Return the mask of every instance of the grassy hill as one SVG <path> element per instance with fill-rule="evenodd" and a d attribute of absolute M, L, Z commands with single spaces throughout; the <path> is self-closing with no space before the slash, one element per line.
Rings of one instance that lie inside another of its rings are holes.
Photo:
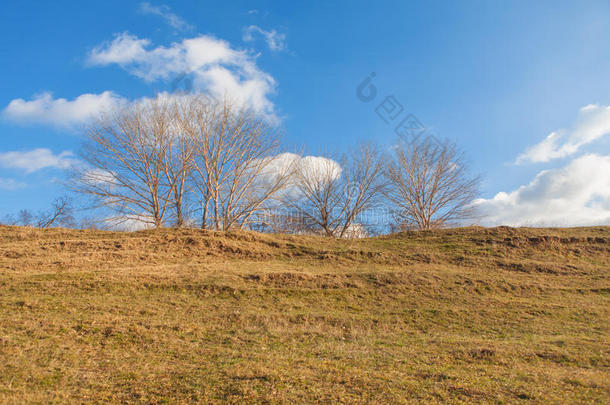
<path fill-rule="evenodd" d="M 194 230 L 167 230 L 130 233 L 0 227 L 0 402 L 94 402 L 179 403 L 194 402 L 347 403 L 476 402 L 513 403 L 519 402 L 610 403 L 610 227 L 555 229 L 469 228 L 404 234 L 361 240 L 333 240 L 324 238 L 239 232 L 227 234 Z"/>

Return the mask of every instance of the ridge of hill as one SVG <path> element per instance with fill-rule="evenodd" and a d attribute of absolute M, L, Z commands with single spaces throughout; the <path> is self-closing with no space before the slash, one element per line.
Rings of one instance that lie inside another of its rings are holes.
<path fill-rule="evenodd" d="M 164 229 L 128 233 L 0 226 L 0 402 L 133 402 L 137 403 L 190 402 L 350 403 L 473 402 L 609 402 L 610 398 L 610 227 L 568 228 L 464 228 L 396 234 L 365 239 L 343 240 L 313 236 L 277 235 L 240 231 L 228 233 L 190 229 Z"/>

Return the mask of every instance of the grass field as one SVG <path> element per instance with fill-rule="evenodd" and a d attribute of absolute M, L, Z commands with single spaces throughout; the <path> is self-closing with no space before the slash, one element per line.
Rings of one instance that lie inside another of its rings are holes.
<path fill-rule="evenodd" d="M 233 402 L 238 403 L 415 403 L 419 402 L 564 403 L 610 403 L 610 227 L 559 229 L 466 228 L 356 240 L 346 240 L 240 232 L 227 234 L 192 230 L 168 230 L 131 233 L 0 227 L 0 403 L 128 402 L 143 403 Z"/>

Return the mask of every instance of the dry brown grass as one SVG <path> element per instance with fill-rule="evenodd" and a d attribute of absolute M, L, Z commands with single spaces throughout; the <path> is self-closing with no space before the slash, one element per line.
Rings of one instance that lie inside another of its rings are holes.
<path fill-rule="evenodd" d="M 541 229 L 473 228 L 404 234 L 363 240 L 346 240 L 239 232 L 227 234 L 192 230 L 169 230 L 126 233 L 0 227 L 0 402 L 96 402 L 177 403 L 197 402 L 348 403 L 481 402 L 506 403 L 524 402 L 603 403 L 610 402 L 609 342 L 610 228 Z"/>

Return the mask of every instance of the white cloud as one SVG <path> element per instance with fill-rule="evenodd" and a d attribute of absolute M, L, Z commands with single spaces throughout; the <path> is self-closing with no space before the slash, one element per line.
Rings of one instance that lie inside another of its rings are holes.
<path fill-rule="evenodd" d="M 0 153 L 0 167 L 12 169 L 18 169 L 23 170 L 27 173 L 31 173 L 46 168 L 68 168 L 77 161 L 71 151 L 64 151 L 57 155 L 53 154 L 51 150 L 43 148 L 39 148 L 28 151 L 13 151 Z"/>
<path fill-rule="evenodd" d="M 262 161 L 266 163 L 262 172 L 262 177 L 269 177 L 269 183 L 273 183 L 277 178 L 278 176 L 282 176 L 285 173 L 289 172 L 296 161 L 300 159 L 299 155 L 292 153 L 283 153 L 275 156 L 265 157 Z"/>
<path fill-rule="evenodd" d="M 193 90 L 207 93 L 216 98 L 228 97 L 238 103 L 242 103 L 274 119 L 274 106 L 269 97 L 275 91 L 276 83 L 272 77 L 258 68 L 255 56 L 246 51 L 233 49 L 229 43 L 223 40 L 204 35 L 174 43 L 168 47 L 160 46 L 150 49 L 150 41 L 122 32 L 111 42 L 100 45 L 92 50 L 88 59 L 89 64 L 104 66 L 116 63 L 130 73 L 148 82 L 175 79 L 188 75 L 192 78 Z"/>
<path fill-rule="evenodd" d="M 5 190 L 12 191 L 17 189 L 26 187 L 26 184 L 15 180 L 10 178 L 0 178 L 0 189 Z"/>
<path fill-rule="evenodd" d="M 116 217 L 110 217 L 103 220 L 104 227 L 110 230 L 119 231 L 131 232 L 143 230 L 150 229 L 154 228 L 154 221 L 151 216 L 146 215 L 142 214 L 143 215 L 127 215 Z"/>
<path fill-rule="evenodd" d="M 5 119 L 14 122 L 24 124 L 47 124 L 60 127 L 71 127 L 85 123 L 93 117 L 99 116 L 100 113 L 111 110 L 124 101 L 124 100 L 111 91 L 106 91 L 100 94 L 84 94 L 72 100 L 61 98 L 54 99 L 51 93 L 46 92 L 36 96 L 31 100 L 17 99 L 12 100 L 3 111 L 2 114 Z"/>
<path fill-rule="evenodd" d="M 331 159 L 319 156 L 307 156 L 303 157 L 297 154 L 291 153 L 283 153 L 278 155 L 266 158 L 270 160 L 263 170 L 257 183 L 260 184 L 273 184 L 279 176 L 283 176 L 287 173 L 292 173 L 292 178 L 289 179 L 286 186 L 278 195 L 282 197 L 290 197 L 296 199 L 300 197 L 300 193 L 295 183 L 299 181 L 299 175 L 303 175 L 310 184 L 322 183 L 329 178 L 336 181 L 341 175 L 342 169 L 339 163 Z"/>
<path fill-rule="evenodd" d="M 319 156 L 304 156 L 296 163 L 299 168 L 299 172 L 305 174 L 310 182 L 321 182 L 325 181 L 329 178 L 336 181 L 341 175 L 342 169 L 339 163 L 331 159 Z"/>
<path fill-rule="evenodd" d="M 301 157 L 300 155 L 292 153 L 283 153 L 273 157 L 270 157 L 271 161 L 265 168 L 265 173 L 273 177 L 277 173 L 283 173 L 292 168 L 298 169 L 298 172 L 302 173 L 308 177 L 311 181 L 323 180 L 330 177 L 334 180 L 340 177 L 342 169 L 339 163 L 334 160 L 320 156 L 307 156 Z"/>
<path fill-rule="evenodd" d="M 537 162 L 547 162 L 553 159 L 560 158 L 572 155 L 578 151 L 581 147 L 594 141 L 606 135 L 610 134 L 610 106 L 588 105 L 580 109 L 578 118 L 575 124 L 571 130 L 562 130 L 551 133 L 541 142 L 528 148 L 525 152 L 518 156 L 516 163 Z"/>
<path fill-rule="evenodd" d="M 146 39 L 140 39 L 133 35 L 127 33 L 123 33 L 115 36 L 114 40 L 95 47 L 90 53 L 88 59 L 88 63 L 92 65 L 125 64 L 129 64 L 136 60 L 140 60 L 145 58 L 147 53 L 146 49 L 150 44 L 150 40 Z"/>
<path fill-rule="evenodd" d="M 281 51 L 286 49 L 286 35 L 282 33 L 279 33 L 275 30 L 267 31 L 255 25 L 250 25 L 244 29 L 243 40 L 247 42 L 255 41 L 254 34 L 257 33 L 262 35 L 266 42 L 270 50 L 275 51 Z"/>
<path fill-rule="evenodd" d="M 89 65 L 105 66 L 116 63 L 130 73 L 146 81 L 167 80 L 188 77 L 195 92 L 206 92 L 215 98 L 221 99 L 226 97 L 239 104 L 247 105 L 262 113 L 272 120 L 277 120 L 274 110 L 274 105 L 269 98 L 276 88 L 275 79 L 257 67 L 255 57 L 246 51 L 233 49 L 228 42 L 209 36 L 200 36 L 175 43 L 168 47 L 160 46 L 152 49 L 149 39 L 141 39 L 127 33 L 123 33 L 116 36 L 111 42 L 103 44 L 93 49 L 88 58 Z M 102 112 L 109 111 L 130 102 L 111 91 L 106 91 L 100 94 L 84 94 L 72 100 L 56 98 L 49 92 L 42 93 L 29 100 L 19 99 L 12 100 L 2 112 L 3 118 L 9 121 L 22 124 L 44 124 L 69 129 L 86 123 L 92 118 L 98 117 Z"/>
<path fill-rule="evenodd" d="M 480 222 L 484 225 L 539 226 L 571 226 L 610 225 L 610 156 L 588 154 L 575 159 L 564 167 L 542 171 L 528 184 L 508 193 L 501 192 L 491 199 L 478 199 L 474 203 L 486 217 Z"/>
<path fill-rule="evenodd" d="M 98 184 L 110 185 L 114 186 L 114 185 L 118 184 L 115 173 L 110 171 L 96 168 L 92 168 L 94 169 L 85 170 L 82 176 L 82 181 L 86 183 L 91 185 Z"/>
<path fill-rule="evenodd" d="M 194 27 L 186 22 L 186 21 L 177 15 L 171 12 L 171 9 L 166 5 L 154 6 L 147 2 L 140 3 L 139 11 L 143 14 L 149 14 L 158 16 L 164 19 L 166 23 L 177 30 L 182 31 L 186 31 L 194 29 Z"/>

